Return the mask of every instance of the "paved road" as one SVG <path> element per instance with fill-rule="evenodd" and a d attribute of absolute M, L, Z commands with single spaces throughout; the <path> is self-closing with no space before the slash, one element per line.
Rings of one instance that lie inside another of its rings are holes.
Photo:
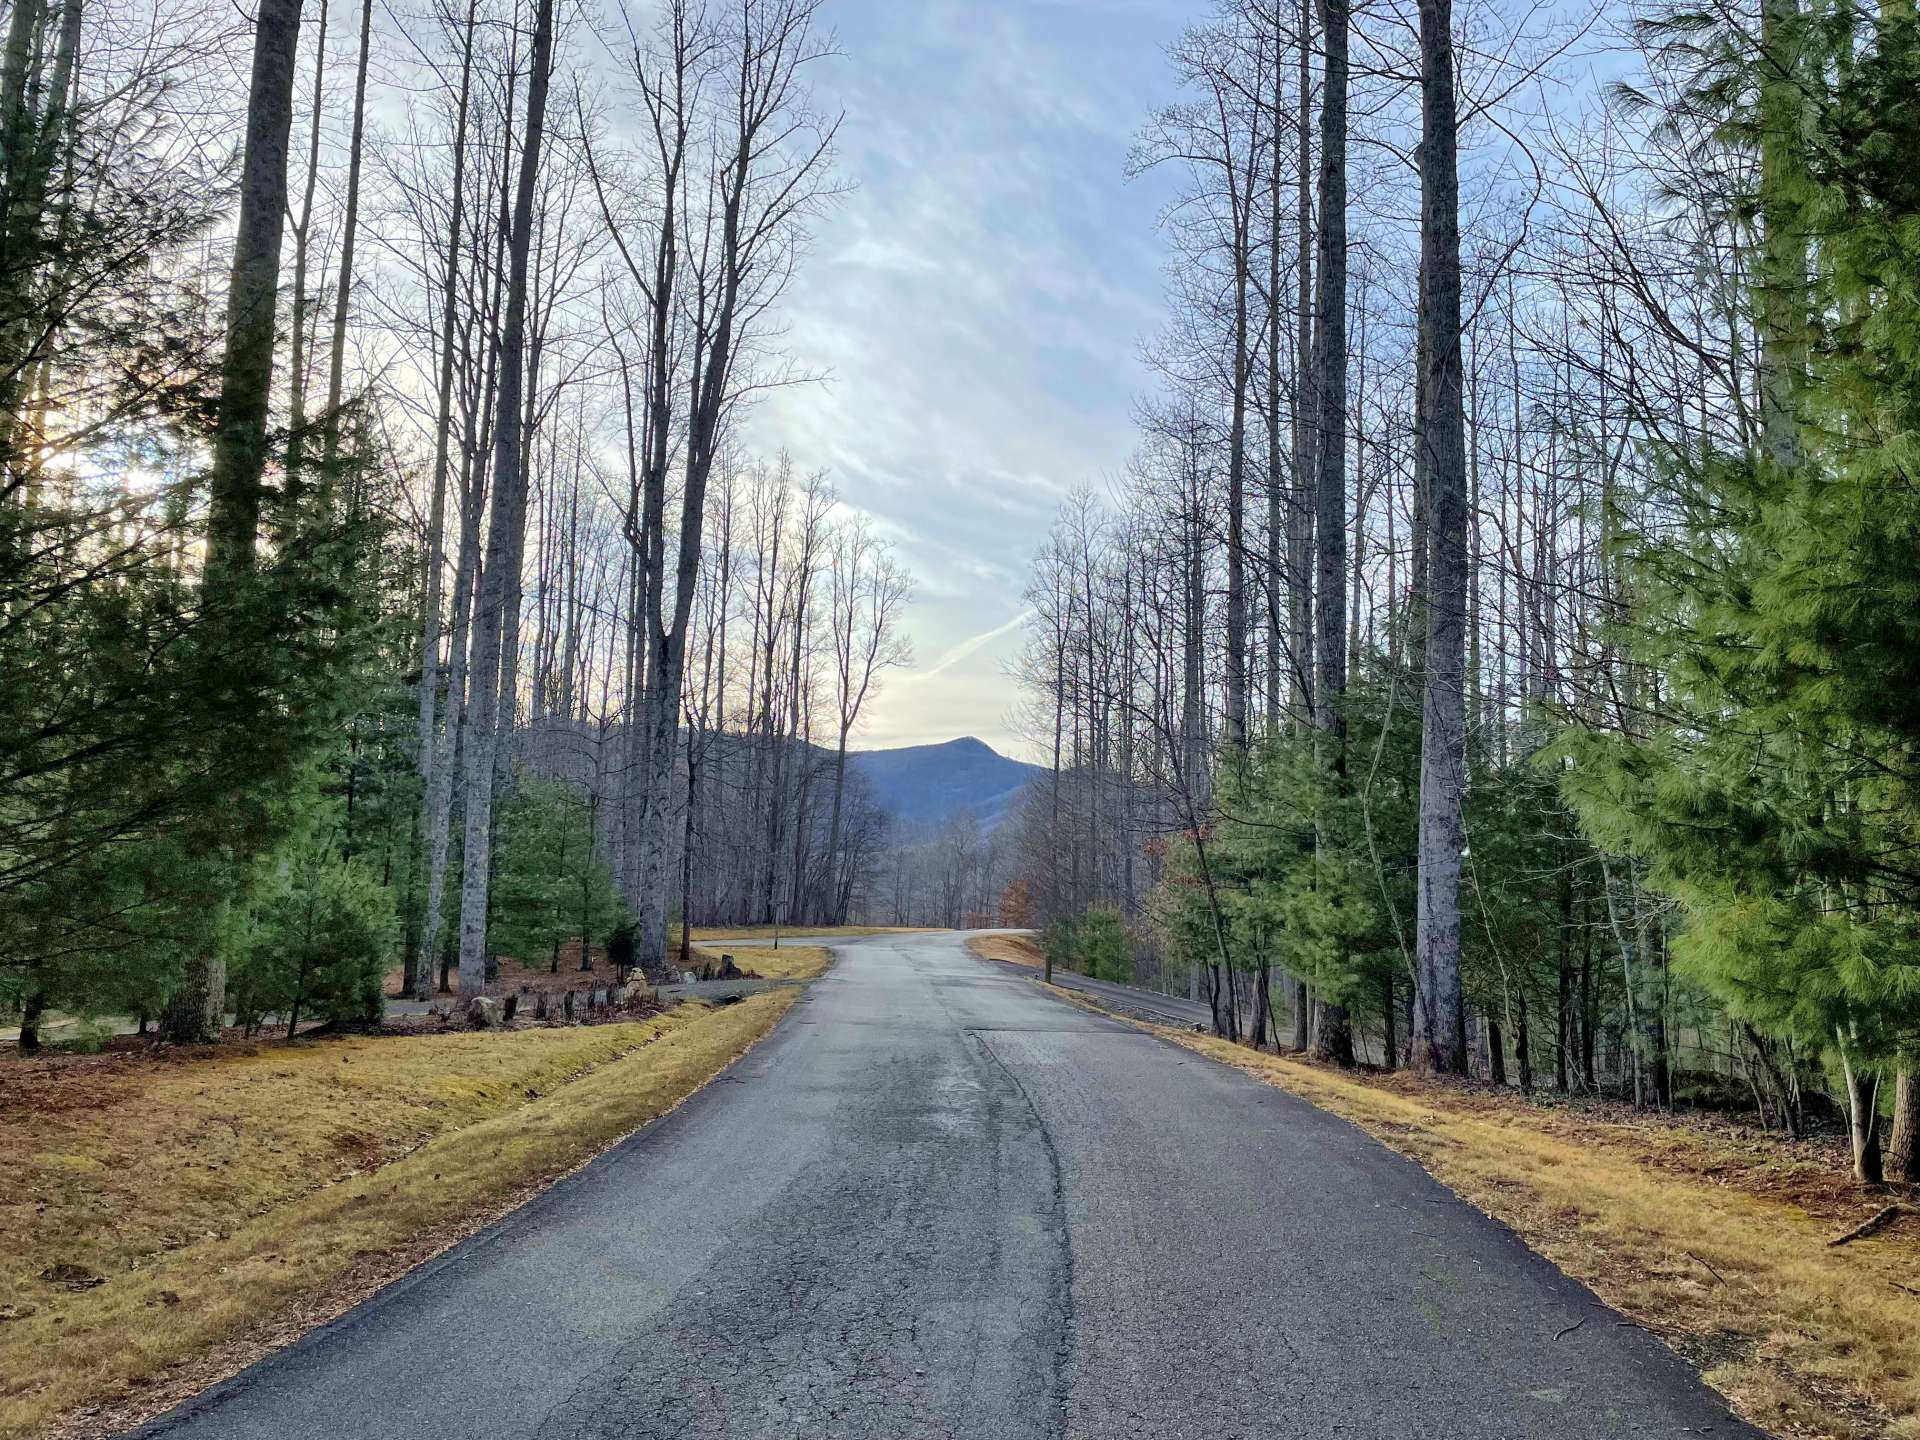
<path fill-rule="evenodd" d="M 1672 1355 L 1404 1160 L 1282 1091 L 1045 993 L 1035 980 L 974 959 L 954 934 L 852 940 L 775 1033 L 715 1085 L 579 1174 L 328 1327 L 152 1427 L 185 1440 L 410 1437 L 859 1437 L 872 1440 L 1154 1437 L 1499 1437 L 1750 1436 Z"/>

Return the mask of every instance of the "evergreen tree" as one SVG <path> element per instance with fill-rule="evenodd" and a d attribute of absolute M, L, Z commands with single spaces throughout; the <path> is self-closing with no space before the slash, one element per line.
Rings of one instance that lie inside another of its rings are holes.
<path fill-rule="evenodd" d="M 627 917 L 601 845 L 588 799 L 577 785 L 547 778 L 522 778 L 502 808 L 502 832 L 494 874 L 489 932 L 497 951 L 529 963 L 545 957 L 557 971 L 561 944 L 577 939 L 581 946 L 580 969 L 591 969 L 596 938 L 604 940 Z"/>
<path fill-rule="evenodd" d="M 1790 161 L 1761 170 L 1761 183 L 1804 175 L 1792 206 L 1759 207 L 1806 217 L 1812 259 L 1796 305 L 1763 287 L 1754 302 L 1765 322 L 1786 313 L 1806 317 L 1804 333 L 1783 337 L 1774 352 L 1804 355 L 1804 370 L 1769 394 L 1790 413 L 1742 449 L 1711 454 L 1688 478 L 1679 525 L 1637 544 L 1639 654 L 1666 677 L 1655 723 L 1644 736 L 1571 735 L 1559 751 L 1577 761 L 1566 788 L 1598 838 L 1644 859 L 1652 883 L 1681 902 L 1685 919 L 1673 954 L 1750 1024 L 1828 1055 L 1847 1089 L 1859 1178 L 1878 1179 L 1877 1077 L 1906 1064 L 1920 1035 L 1920 878 L 1912 863 L 1920 821 L 1920 495 L 1912 484 L 1920 437 L 1920 195 L 1910 159 L 1920 148 L 1914 20 L 1910 12 L 1883 15 L 1864 49 L 1844 24 L 1828 38 L 1849 63 L 1828 67 L 1830 92 L 1800 91 L 1810 112 L 1765 138 L 1766 148 L 1791 147 Z M 1785 285 L 1776 242 L 1758 271 L 1761 287 Z M 1777 52 L 1769 42 L 1753 58 L 1762 89 Z M 1805 78 L 1803 37 L 1795 61 Z"/>
<path fill-rule="evenodd" d="M 1095 906 L 1089 908 L 1078 929 L 1077 952 L 1082 973 L 1111 982 L 1128 984 L 1133 982 L 1132 943 L 1123 918 L 1118 911 L 1106 906 Z"/>

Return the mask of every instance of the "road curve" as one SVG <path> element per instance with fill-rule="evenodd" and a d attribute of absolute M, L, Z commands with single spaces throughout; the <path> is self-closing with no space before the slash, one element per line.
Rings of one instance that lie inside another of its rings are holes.
<path fill-rule="evenodd" d="M 1285 1092 L 1047 994 L 1035 979 L 974 958 L 954 933 L 836 941 L 840 959 L 764 1042 L 712 1086 L 572 1178 L 324 1328 L 146 1428 L 145 1435 L 335 1440 L 381 1437 L 872 1437 L 883 1440 L 1031 1437 L 1495 1437 L 1752 1436 L 1677 1358 L 1404 1159 Z"/>

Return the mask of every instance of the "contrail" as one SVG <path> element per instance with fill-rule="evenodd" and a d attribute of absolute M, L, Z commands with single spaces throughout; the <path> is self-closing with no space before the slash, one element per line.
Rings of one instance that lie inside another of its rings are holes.
<path fill-rule="evenodd" d="M 931 667 L 914 675 L 913 679 L 925 679 L 938 675 L 979 650 L 994 640 L 1024 625 L 1036 615 L 1036 610 L 1027 608 L 1000 626 L 964 640 L 940 657 Z"/>

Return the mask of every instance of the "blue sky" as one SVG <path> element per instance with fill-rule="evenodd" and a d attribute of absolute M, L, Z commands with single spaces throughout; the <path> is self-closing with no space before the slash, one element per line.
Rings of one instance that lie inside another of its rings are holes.
<path fill-rule="evenodd" d="M 1117 475 L 1133 444 L 1130 404 L 1149 387 L 1138 347 L 1161 323 L 1160 251 L 1152 225 L 1166 194 L 1161 181 L 1124 179 L 1126 148 L 1150 106 L 1168 94 L 1163 48 L 1203 7 L 1186 0 L 830 0 L 825 10 L 845 55 L 817 74 L 821 104 L 845 111 L 840 170 L 854 188 L 823 226 L 786 302 L 787 351 L 831 379 L 773 395 L 750 419 L 749 439 L 762 450 L 784 444 L 802 469 L 826 468 L 847 504 L 872 516 L 917 578 L 917 596 L 906 621 L 917 651 L 912 669 L 889 674 L 861 743 L 879 747 L 976 735 L 1004 751 L 1024 753 L 1008 722 L 1015 698 L 1004 670 L 1020 645 L 1027 565 L 1067 492 Z"/>

